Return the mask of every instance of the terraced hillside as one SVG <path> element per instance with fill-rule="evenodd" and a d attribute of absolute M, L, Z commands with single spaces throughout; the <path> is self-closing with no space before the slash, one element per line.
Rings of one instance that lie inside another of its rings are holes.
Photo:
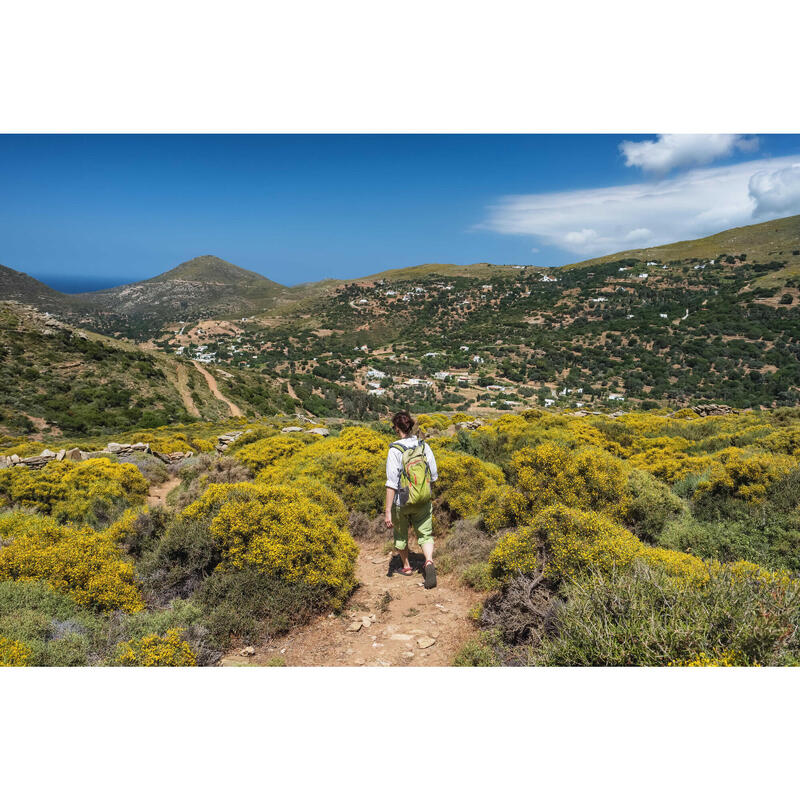
<path fill-rule="evenodd" d="M 57 433 L 80 434 L 129 429 L 137 426 L 152 427 L 199 418 L 217 420 L 231 416 L 231 404 L 214 392 L 210 381 L 190 361 L 143 350 L 133 343 L 73 328 L 49 314 L 12 301 L 0 303 L 0 435 L 37 432 L 38 436 Z M 227 371 L 217 375 L 224 390 L 231 384 L 235 400 L 249 412 L 275 410 L 275 401 L 269 387 L 247 375 L 240 377 Z"/>

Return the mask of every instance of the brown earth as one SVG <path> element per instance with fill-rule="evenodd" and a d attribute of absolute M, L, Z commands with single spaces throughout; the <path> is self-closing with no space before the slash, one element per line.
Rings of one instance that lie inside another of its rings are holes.
<path fill-rule="evenodd" d="M 459 584 L 453 575 L 439 575 L 437 588 L 424 590 L 422 574 L 417 572 L 408 577 L 398 574 L 388 577 L 390 555 L 384 552 L 384 542 L 359 542 L 360 551 L 357 562 L 357 578 L 360 584 L 342 614 L 319 617 L 308 625 L 279 638 L 259 644 L 254 642 L 255 655 L 242 655 L 237 648 L 221 661 L 222 666 L 264 665 L 272 659 L 282 658 L 287 666 L 449 666 L 462 645 L 475 634 L 475 626 L 468 614 L 483 596 Z M 420 554 L 412 555 L 412 565 L 421 565 L 424 560 Z M 424 638 L 435 640 L 430 645 Z"/>
<path fill-rule="evenodd" d="M 165 505 L 166 499 L 169 492 L 180 484 L 181 480 L 178 476 L 174 476 L 169 478 L 164 482 L 160 484 L 151 484 L 149 489 L 147 501 L 148 505 L 159 506 Z"/>
<path fill-rule="evenodd" d="M 178 362 L 176 374 L 177 387 L 183 403 L 188 414 L 199 418 L 200 414 L 191 396 L 188 384 L 188 373 L 185 365 Z"/>
<path fill-rule="evenodd" d="M 195 367 L 205 379 L 212 394 L 218 399 L 225 403 L 228 407 L 231 415 L 236 417 L 243 416 L 241 409 L 222 394 L 218 387 L 217 381 L 211 373 L 199 364 L 193 361 Z"/>

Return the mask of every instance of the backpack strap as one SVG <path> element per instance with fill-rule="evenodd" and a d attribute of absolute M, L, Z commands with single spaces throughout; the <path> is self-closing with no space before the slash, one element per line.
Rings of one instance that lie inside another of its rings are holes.
<path fill-rule="evenodd" d="M 395 442 L 390 445 L 390 449 L 396 449 L 400 452 L 402 453 L 409 449 L 409 448 L 403 445 L 398 442 Z"/>

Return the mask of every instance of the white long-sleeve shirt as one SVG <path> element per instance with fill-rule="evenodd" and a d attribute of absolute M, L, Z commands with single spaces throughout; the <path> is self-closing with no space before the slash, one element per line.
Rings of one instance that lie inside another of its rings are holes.
<path fill-rule="evenodd" d="M 386 464 L 386 487 L 395 489 L 399 493 L 402 466 L 402 453 L 398 448 L 390 447 L 388 452 Z M 423 450 L 431 475 L 431 482 L 435 482 L 439 478 L 435 458 L 429 445 L 424 443 Z M 416 435 L 398 440 L 392 444 L 400 444 L 407 448 L 416 446 L 419 441 Z M 394 503 L 399 506 L 399 494 L 396 493 Z"/>

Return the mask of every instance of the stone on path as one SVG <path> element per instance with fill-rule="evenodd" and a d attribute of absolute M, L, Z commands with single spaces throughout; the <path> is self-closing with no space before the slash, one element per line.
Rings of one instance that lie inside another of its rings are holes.
<path fill-rule="evenodd" d="M 361 629 L 363 624 L 361 620 L 355 620 L 348 626 L 347 631 L 350 632 L 356 632 Z"/>
<path fill-rule="evenodd" d="M 256 651 L 252 645 L 244 648 L 240 651 L 240 655 L 245 656 L 254 656 Z"/>
<path fill-rule="evenodd" d="M 417 643 L 420 649 L 425 649 L 430 647 L 436 643 L 436 640 L 428 636 L 423 636 L 417 639 Z"/>
<path fill-rule="evenodd" d="M 411 634 L 399 633 L 395 633 L 390 636 L 390 640 L 397 641 L 411 641 L 413 637 Z"/>

